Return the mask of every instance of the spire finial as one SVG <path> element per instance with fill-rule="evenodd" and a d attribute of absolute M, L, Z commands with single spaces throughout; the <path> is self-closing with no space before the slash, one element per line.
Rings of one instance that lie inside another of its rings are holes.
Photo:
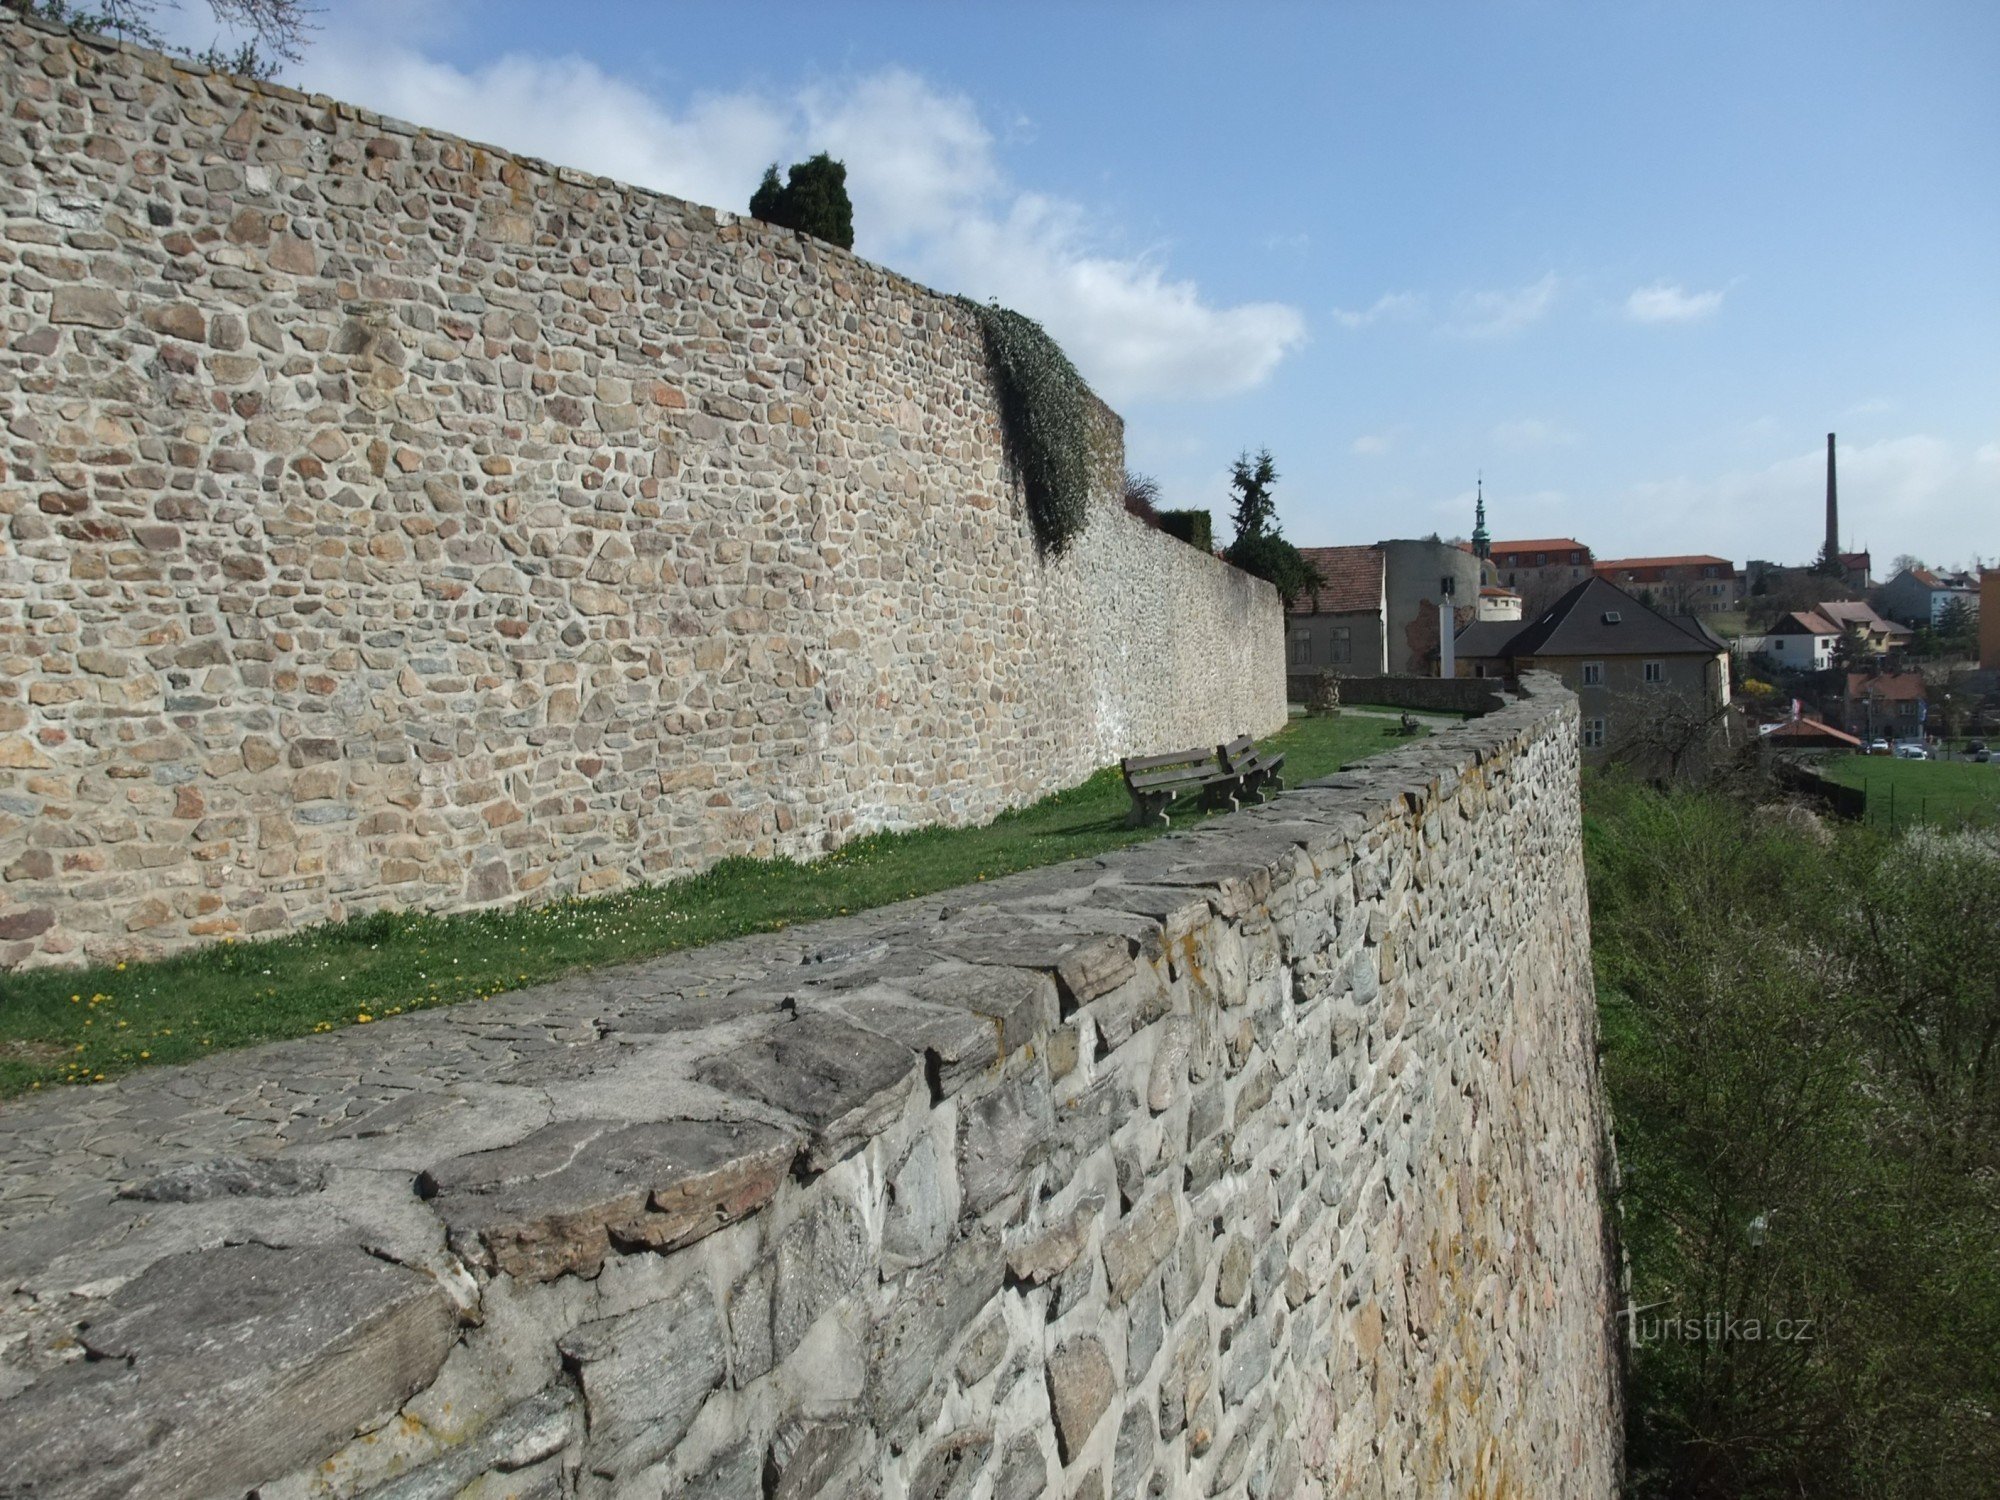
<path fill-rule="evenodd" d="M 1476 557 L 1485 560 L 1490 556 L 1490 538 L 1487 530 L 1483 497 L 1483 467 L 1478 473 L 1476 484 L 1477 501 L 1476 506 L 1475 526 L 1472 537 L 1472 548 Z"/>

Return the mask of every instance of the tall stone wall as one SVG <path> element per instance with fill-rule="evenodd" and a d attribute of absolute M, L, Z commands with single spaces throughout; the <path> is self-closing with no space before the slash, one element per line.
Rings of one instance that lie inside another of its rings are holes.
<path fill-rule="evenodd" d="M 1121 428 L 1104 412 L 1100 493 L 1086 532 L 1065 557 L 1040 556 L 1007 462 L 977 323 L 963 305 L 796 234 L 394 122 L 324 99 L 189 70 L 157 55 L 51 31 L 0 13 L 0 793 L 0 966 L 150 951 L 396 904 L 456 906 L 610 888 L 698 869 L 728 853 L 813 855 L 860 831 L 981 819 L 1075 781 L 1112 758 L 1271 731 L 1284 719 L 1281 610 L 1270 588 L 1129 519 L 1115 503 Z"/>
<path fill-rule="evenodd" d="M 1575 702 L 1545 678 L 1530 699 L 1191 833 L 877 912 L 3 1108 L 0 1146 L 0 1495 L 317 1497 L 646 1496 L 1018 1500 L 1182 1495 L 1609 1498 L 1618 1490 L 1619 1414 L 1577 779 Z"/>

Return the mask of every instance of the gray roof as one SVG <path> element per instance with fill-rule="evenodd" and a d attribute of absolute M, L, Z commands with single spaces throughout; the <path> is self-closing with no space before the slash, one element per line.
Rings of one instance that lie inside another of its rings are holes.
<path fill-rule="evenodd" d="M 1576 585 L 1533 621 L 1520 626 L 1511 622 L 1477 622 L 1456 636 L 1457 654 L 1473 657 L 1714 655 L 1727 649 L 1726 644 L 1696 617 L 1662 615 L 1602 578 L 1593 577 Z"/>

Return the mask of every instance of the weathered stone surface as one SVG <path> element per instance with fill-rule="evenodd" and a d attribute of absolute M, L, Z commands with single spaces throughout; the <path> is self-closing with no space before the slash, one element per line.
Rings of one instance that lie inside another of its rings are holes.
<path fill-rule="evenodd" d="M 574 1438 L 576 1393 L 566 1386 L 553 1386 L 526 1399 L 481 1429 L 475 1436 L 414 1471 L 368 1491 L 367 1500 L 454 1500 L 488 1472 L 512 1475 L 559 1454 Z"/>
<path fill-rule="evenodd" d="M 1484 1474 L 1495 1492 L 1610 1500 L 1617 1473 L 1616 1359 L 1604 1335 L 1613 1292 L 1592 1168 L 1599 1145 L 1571 706 L 1532 698 L 1316 790 L 1096 860 L 457 1007 L 5 1106 L 0 1141 L 0 1449 L 68 1494 L 170 1493 L 184 1453 L 161 1422 L 237 1400 L 293 1402 L 316 1382 L 387 1382 L 368 1422 L 323 1430 L 284 1474 L 244 1458 L 238 1408 L 195 1456 L 186 1491 L 296 1500 L 377 1492 L 471 1500 L 625 1494 L 874 1500 L 913 1493 L 1275 1497 L 1365 1485 L 1386 1495 L 1427 1494 L 1439 1473 Z M 165 1381 L 139 1348 L 125 1369 L 117 1312 L 188 1250 L 221 1240 L 241 1256 L 334 1255 L 392 1283 L 364 1299 L 391 1321 L 306 1318 L 295 1363 L 265 1313 L 195 1318 L 221 1378 Z M 770 1097 L 702 1080 L 702 1065 L 810 1022 L 900 1049 L 886 1107 L 837 1163 L 794 1171 L 816 1099 L 868 1084 L 759 1072 Z M 1056 971 L 940 960 L 936 941 L 1102 921 L 1147 955 L 1131 977 L 947 1092 L 947 1040 L 1041 1024 L 1055 1013 Z M 274 776 L 347 778 L 376 751 L 303 719 L 260 722 Z M 926 1088 L 909 1038 L 838 1018 L 848 1001 L 895 998 L 873 1018 L 937 1021 Z M 1184 892 L 1183 933 L 1101 902 L 1112 889 Z M 640 375 L 601 374 L 572 399 L 647 402 Z M 1189 1042 L 1164 1110 L 1152 1085 L 1176 1022 Z M 479 337 L 519 339 L 523 307 L 469 313 Z M 1346 981 L 1356 952 L 1391 953 L 1366 1004 Z M 344 452 L 316 421 L 292 451 L 330 465 Z M 439 1346 L 427 1366 L 393 1343 L 430 1327 Z M 529 806 L 498 777 L 471 807 Z M 151 669 L 81 675 L 101 684 L 148 682 Z M 602 701 L 577 703 L 575 723 L 609 725 Z M 558 230 L 523 214 L 521 247 Z M 985 1207 L 961 1212 L 961 1164 Z M 790 1124 L 686 1123 L 689 1112 Z M 944 973 L 963 995 L 912 994 Z M 50 876 L 30 860 L 4 893 Z M 208 751 L 236 768 L 244 740 Z M 834 1428 L 805 1444 L 791 1424 Z M 0 698 L 0 734 L 21 729 Z"/>
<path fill-rule="evenodd" d="M 779 1238 L 774 1257 L 771 1346 L 773 1359 L 784 1360 L 798 1345 L 819 1316 L 861 1284 L 877 1265 L 877 1254 L 855 1207 L 842 1197 L 830 1194 Z"/>
<path fill-rule="evenodd" d="M 49 911 L 47 928 L 5 936 L 0 962 L 66 963 L 150 953 L 385 908 L 447 908 L 594 893 L 697 871 L 729 856 L 814 858 L 875 829 L 977 823 L 1085 779 L 1111 756 L 1273 732 L 1285 722 L 1282 606 L 1271 587 L 1128 517 L 1118 501 L 1122 424 L 1092 401 L 1090 524 L 1059 557 L 1042 549 L 1006 445 L 979 319 L 961 303 L 796 233 L 426 131 L 387 135 L 361 111 L 114 49 L 75 66 L 62 39 L 10 15 L 0 66 L 8 145 L 8 256 L 0 262 L 0 470 L 17 578 L 0 598 L 0 638 L 29 723 L 0 734 L 0 869 L 28 846 L 104 858 L 31 881 L 13 911 Z M 337 787 L 311 777 L 312 798 L 261 762 L 277 725 L 319 739 L 355 734 Z M 996 1040 L 1015 1053 L 1035 1035 L 1012 1014 Z M 201 790 L 207 819 L 176 815 L 178 791 Z M 1072 995 L 1100 982 L 1088 963 L 1065 966 Z"/>
<path fill-rule="evenodd" d="M 121 1189 L 118 1196 L 139 1201 L 185 1203 L 233 1197 L 296 1197 L 320 1191 L 328 1179 L 324 1168 L 315 1163 L 284 1160 L 250 1161 L 227 1158 L 217 1158 L 181 1166 Z"/>
<path fill-rule="evenodd" d="M 824 1016 L 804 1015 L 726 1054 L 701 1063 L 696 1075 L 711 1087 L 771 1105 L 805 1122 L 812 1132 L 807 1156 L 814 1169 L 826 1168 L 870 1139 L 904 1104 L 907 1091 L 920 1070 L 920 1060 L 911 1049 Z"/>
<path fill-rule="evenodd" d="M 913 1146 L 889 1182 L 887 1211 L 883 1223 L 883 1266 L 892 1272 L 928 1261 L 944 1250 L 957 1217 L 957 1197 L 951 1157 L 940 1151 L 933 1136 L 925 1135 Z"/>
<path fill-rule="evenodd" d="M 244 1489 L 322 1455 L 357 1429 L 382 1422 L 436 1374 L 454 1335 L 456 1320 L 444 1295 L 428 1277 L 349 1248 L 282 1250 L 246 1245 L 171 1257 L 124 1285 L 78 1337 L 92 1361 L 61 1366 L 0 1406 L 0 1451 L 7 1453 L 6 1483 L 36 1497 L 147 1495 L 178 1497 Z"/>
<path fill-rule="evenodd" d="M 722 1331 L 713 1295 L 698 1282 L 663 1301 L 614 1318 L 584 1324 L 559 1340 L 565 1361 L 575 1369 L 585 1398 L 588 1422 L 585 1462 L 594 1472 L 612 1478 L 633 1474 L 665 1456 L 686 1432 L 706 1395 L 722 1380 L 724 1365 Z"/>
<path fill-rule="evenodd" d="M 1121 1420 L 1114 1451 L 1112 1489 L 1115 1494 L 1139 1495 L 1152 1463 L 1155 1449 L 1154 1418 L 1147 1402 L 1139 1400 L 1128 1405 Z"/>
<path fill-rule="evenodd" d="M 1008 1442 L 993 1482 L 993 1500 L 1034 1500 L 1048 1487 L 1048 1467 L 1039 1443 L 1032 1434 L 1020 1434 Z"/>
<path fill-rule="evenodd" d="M 992 1022 L 1000 1051 L 1009 1054 L 1044 1038 L 1057 1019 L 1057 995 L 1050 977 L 1040 973 L 978 965 L 956 968 L 936 968 L 899 981 L 899 987 L 929 1003 L 959 1007 Z"/>
<path fill-rule="evenodd" d="M 1038 1071 L 1026 1073 L 960 1112 L 957 1163 L 963 1211 L 974 1216 L 983 1212 L 1023 1188 L 1025 1169 L 1042 1160 L 1052 1140 L 1053 1109 L 1046 1075 Z"/>
<path fill-rule="evenodd" d="M 1065 1008 L 1075 1008 L 1113 989 L 1136 972 L 1131 940 L 1118 936 L 1023 930 L 1000 933 L 971 933 L 946 937 L 937 943 L 938 950 L 969 962 L 1038 970 L 1053 974 Z"/>
<path fill-rule="evenodd" d="M 825 1492 L 829 1484 L 860 1450 L 864 1428 L 854 1420 L 794 1418 L 781 1423 L 772 1441 L 766 1469 L 773 1479 L 764 1492 L 768 1500 L 811 1500 Z"/>
<path fill-rule="evenodd" d="M 957 1244 L 933 1265 L 907 1274 L 870 1333 L 868 1399 L 875 1422 L 885 1426 L 913 1406 L 945 1368 L 944 1356 L 956 1338 L 1002 1286 L 1003 1263 L 998 1238 L 979 1233 Z"/>
<path fill-rule="evenodd" d="M 1081 1200 L 1065 1215 L 1036 1232 L 1019 1237 L 1009 1250 L 1007 1258 L 1009 1272 L 1015 1279 L 1032 1284 L 1041 1284 L 1068 1269 L 1088 1245 L 1090 1234 L 1104 1208 L 1103 1196 L 1090 1196 Z"/>
<path fill-rule="evenodd" d="M 974 1428 L 952 1433 L 931 1448 L 913 1471 L 907 1492 L 911 1500 L 959 1500 L 970 1492 L 980 1476 L 992 1447 L 993 1435 L 989 1428 Z"/>
<path fill-rule="evenodd" d="M 623 1126 L 602 1120 L 551 1124 L 515 1145 L 445 1161 L 423 1173 L 419 1185 L 446 1223 L 454 1246 L 472 1265 L 541 1281 L 572 1271 L 593 1273 L 613 1247 L 671 1249 L 689 1244 L 766 1203 L 799 1151 L 798 1139 L 783 1131 L 754 1123 L 683 1121 Z"/>
<path fill-rule="evenodd" d="M 1060 1450 L 1064 1464 L 1072 1463 L 1111 1403 L 1117 1389 L 1112 1363 L 1103 1345 L 1096 1337 L 1081 1336 L 1051 1351 L 1047 1363 L 1049 1395 Z"/>
<path fill-rule="evenodd" d="M 1156 1269 L 1173 1248 L 1179 1227 L 1174 1195 L 1161 1191 L 1137 1206 L 1103 1236 L 1103 1254 L 1113 1306 L 1123 1304 Z"/>

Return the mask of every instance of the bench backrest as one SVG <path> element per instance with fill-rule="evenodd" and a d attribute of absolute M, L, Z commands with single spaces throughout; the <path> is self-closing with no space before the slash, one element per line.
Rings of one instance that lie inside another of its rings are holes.
<path fill-rule="evenodd" d="M 1217 753 L 1219 761 L 1226 767 L 1233 768 L 1254 755 L 1256 750 L 1255 742 L 1248 734 L 1239 736 L 1219 748 Z"/>
<path fill-rule="evenodd" d="M 1214 774 L 1219 770 L 1214 751 L 1192 749 L 1157 755 L 1123 758 L 1119 764 L 1127 784 L 1157 785 L 1184 780 L 1195 780 Z"/>

